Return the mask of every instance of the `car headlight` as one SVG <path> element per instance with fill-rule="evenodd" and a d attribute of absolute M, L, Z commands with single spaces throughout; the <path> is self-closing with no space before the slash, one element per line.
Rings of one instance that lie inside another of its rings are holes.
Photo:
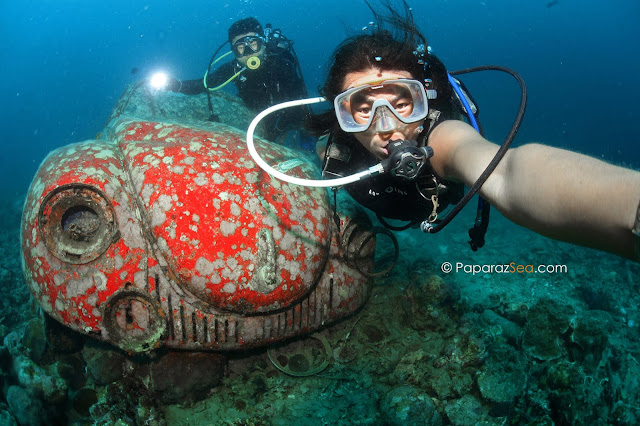
<path fill-rule="evenodd" d="M 39 213 L 38 228 L 47 247 L 59 260 L 73 264 L 82 264 L 87 263 L 99 257 L 119 237 L 119 233 L 112 204 L 103 193 L 96 188 L 86 184 L 70 184 L 58 187 L 47 195 L 43 201 Z"/>

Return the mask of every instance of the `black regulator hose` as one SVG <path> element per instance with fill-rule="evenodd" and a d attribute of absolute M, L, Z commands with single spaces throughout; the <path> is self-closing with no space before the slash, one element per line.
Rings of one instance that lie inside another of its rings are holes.
<path fill-rule="evenodd" d="M 463 197 L 442 220 L 435 225 L 426 222 L 422 222 L 421 229 L 427 233 L 436 233 L 445 227 L 462 209 L 477 192 L 495 169 L 511 145 L 522 122 L 526 108 L 527 96 L 526 84 L 520 75 L 516 72 L 506 67 L 494 65 L 486 65 L 459 70 L 449 73 L 452 75 L 457 75 L 489 70 L 496 71 L 501 71 L 509 74 L 515 78 L 520 85 L 521 93 L 520 105 L 512 126 L 507 136 L 492 160 L 484 171 Z"/>

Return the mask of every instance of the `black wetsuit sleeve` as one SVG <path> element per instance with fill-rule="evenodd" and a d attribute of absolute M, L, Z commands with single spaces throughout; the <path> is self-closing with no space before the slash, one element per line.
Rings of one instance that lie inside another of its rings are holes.
<path fill-rule="evenodd" d="M 233 74 L 233 66 L 231 62 L 224 64 L 218 68 L 212 73 L 207 76 L 207 84 L 209 88 L 215 87 L 223 83 Z M 190 95 L 200 94 L 206 92 L 207 88 L 204 86 L 202 77 L 199 79 L 181 81 L 182 85 L 177 92 Z"/>
<path fill-rule="evenodd" d="M 179 90 L 178 89 L 178 93 L 181 93 L 189 95 L 193 95 L 205 92 L 205 88 L 203 84 L 203 79 L 195 79 L 193 80 L 183 80 Z"/>

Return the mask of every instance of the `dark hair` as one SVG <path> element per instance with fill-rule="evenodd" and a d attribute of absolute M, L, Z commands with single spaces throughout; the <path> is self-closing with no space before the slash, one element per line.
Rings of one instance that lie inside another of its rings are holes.
<path fill-rule="evenodd" d="M 228 31 L 228 40 L 231 42 L 233 38 L 237 37 L 239 35 L 254 32 L 261 36 L 264 35 L 262 26 L 256 18 L 250 17 L 249 18 L 245 18 L 235 22 L 231 25 Z"/>
<path fill-rule="evenodd" d="M 446 70 L 443 64 L 434 56 L 427 53 L 427 41 L 415 24 L 411 10 L 407 3 L 403 0 L 403 13 L 398 12 L 401 8 L 393 7 L 389 1 L 382 2 L 387 14 L 379 13 L 366 2 L 373 14 L 375 24 L 368 27 L 365 34 L 349 37 L 338 46 L 332 55 L 329 63 L 327 79 L 319 90 L 321 95 L 331 102 L 343 91 L 344 80 L 347 74 L 372 68 L 384 71 L 408 71 L 414 79 L 424 82 L 426 78 L 432 79 L 431 88 L 438 90 L 438 98 L 444 100 L 452 96 L 446 78 Z M 337 119 L 333 110 L 314 116 L 308 122 L 309 129 L 319 135 L 327 134 L 333 129 L 337 128 Z"/>

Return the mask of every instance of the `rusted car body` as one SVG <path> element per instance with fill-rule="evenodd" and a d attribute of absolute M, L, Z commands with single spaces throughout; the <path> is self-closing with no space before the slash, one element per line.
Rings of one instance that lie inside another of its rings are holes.
<path fill-rule="evenodd" d="M 99 138 L 55 149 L 42 163 L 29 189 L 22 220 L 22 248 L 25 279 L 34 297 L 47 315 L 75 330 L 113 344 L 130 353 L 145 352 L 161 346 L 192 350 L 229 350 L 260 346 L 311 332 L 354 312 L 365 303 L 369 292 L 375 240 L 367 218 L 348 200 L 341 197 L 336 213 L 327 189 L 301 187 L 276 180 L 256 166 L 247 152 L 243 132 L 251 115 L 231 97 L 220 95 L 212 97 L 222 123 L 203 121 L 206 98 L 148 91 L 143 85 L 134 85 L 124 93 Z M 269 163 L 294 176 L 318 178 L 318 168 L 310 156 L 258 138 L 255 145 Z"/>

